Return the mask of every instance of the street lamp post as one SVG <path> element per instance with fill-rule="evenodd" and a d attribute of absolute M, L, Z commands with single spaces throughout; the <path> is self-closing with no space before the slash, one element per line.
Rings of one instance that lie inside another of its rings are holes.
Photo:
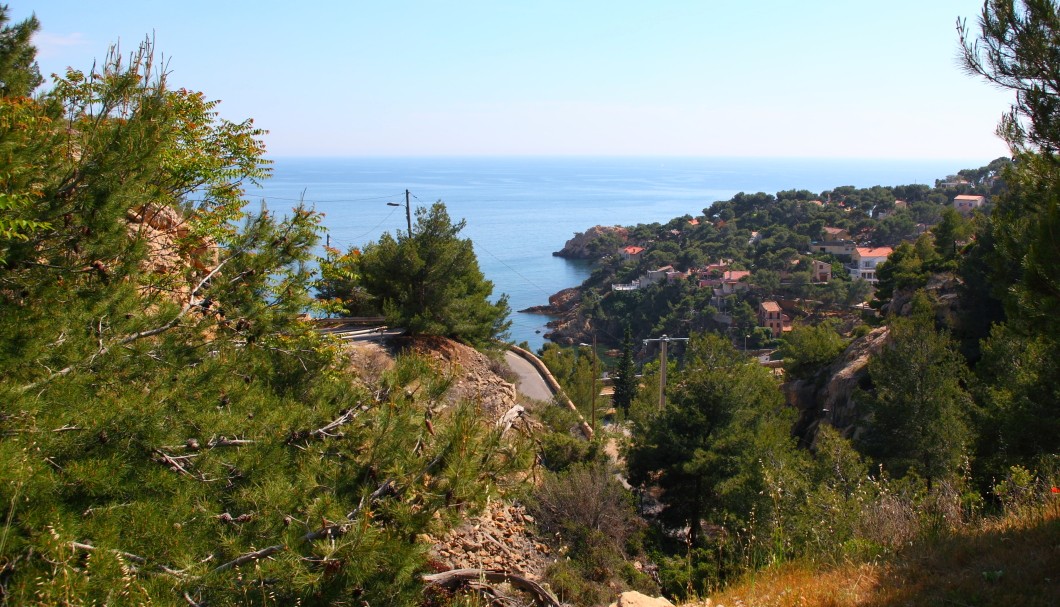
<path fill-rule="evenodd" d="M 411 238 L 412 234 L 412 229 L 410 205 L 410 193 L 407 188 L 405 191 L 405 205 L 408 233 L 408 237 Z M 386 202 L 388 206 L 398 207 L 403 206 L 399 203 L 393 202 Z"/>

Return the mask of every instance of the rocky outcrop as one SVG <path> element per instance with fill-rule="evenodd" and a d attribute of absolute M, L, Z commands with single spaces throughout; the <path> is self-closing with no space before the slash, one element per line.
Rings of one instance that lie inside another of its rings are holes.
<path fill-rule="evenodd" d="M 654 598 L 636 591 L 629 591 L 621 594 L 616 602 L 611 603 L 610 607 L 673 607 L 673 603 L 664 598 L 660 597 Z"/>
<path fill-rule="evenodd" d="M 553 253 L 554 256 L 570 259 L 598 259 L 606 255 L 614 253 L 616 249 L 626 243 L 628 232 L 626 228 L 619 226 L 595 226 L 584 232 L 576 233 L 574 237 L 567 241 L 562 249 Z"/>
<path fill-rule="evenodd" d="M 469 400 L 478 404 L 487 419 L 495 421 L 516 404 L 517 398 L 516 386 L 499 376 L 494 370 L 494 364 L 487 356 L 470 347 L 448 339 L 439 337 L 421 337 L 412 342 L 411 349 L 441 363 L 444 370 L 453 374 L 455 379 L 453 386 L 447 394 L 447 398 L 454 402 Z"/>
<path fill-rule="evenodd" d="M 571 287 L 560 291 L 554 294 L 549 297 L 549 304 L 544 306 L 535 306 L 519 311 L 525 313 L 537 313 L 551 315 L 562 315 L 573 311 L 581 301 L 581 291 L 579 287 Z"/>
<path fill-rule="evenodd" d="M 552 549 L 535 536 L 533 528 L 534 520 L 522 506 L 498 502 L 490 502 L 483 514 L 476 518 L 468 520 L 442 538 L 421 538 L 433 545 L 430 553 L 432 560 L 445 568 L 452 569 L 471 568 L 498 570 L 519 574 L 533 580 L 540 580 L 552 559 Z"/>
<path fill-rule="evenodd" d="M 587 319 L 581 317 L 578 311 L 582 298 L 582 293 L 580 287 L 572 287 L 558 292 L 550 297 L 548 305 L 529 308 L 519 311 L 526 313 L 538 313 L 557 317 L 545 324 L 550 330 L 544 334 L 546 338 L 558 344 L 567 346 L 592 340 L 592 329 Z"/>
<path fill-rule="evenodd" d="M 149 270 L 157 274 L 170 274 L 179 273 L 189 266 L 204 273 L 216 264 L 216 252 L 210 244 L 199 239 L 190 238 L 190 230 L 185 217 L 180 211 L 171 207 L 148 204 L 131 208 L 126 215 L 129 230 L 147 245 L 148 251 Z"/>
<path fill-rule="evenodd" d="M 819 423 L 825 422 L 840 430 L 846 437 L 855 437 L 859 428 L 859 413 L 852 398 L 858 387 L 868 387 L 867 366 L 870 358 L 884 348 L 888 335 L 888 327 L 880 327 L 853 342 L 834 363 L 820 372 L 812 379 L 787 382 L 782 387 L 788 404 L 800 411 L 795 433 L 804 441 L 812 443 Z"/>
<path fill-rule="evenodd" d="M 593 331 L 589 320 L 576 313 L 572 312 L 553 320 L 546 324 L 550 331 L 545 333 L 545 337 L 560 345 L 570 346 L 591 341 Z"/>

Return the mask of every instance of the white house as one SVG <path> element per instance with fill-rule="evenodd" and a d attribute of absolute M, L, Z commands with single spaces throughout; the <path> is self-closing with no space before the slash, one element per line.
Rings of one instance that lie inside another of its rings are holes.
<path fill-rule="evenodd" d="M 982 207 L 985 203 L 985 197 L 980 195 L 959 195 L 954 198 L 953 203 L 954 209 L 964 215 L 970 214 L 976 209 Z"/>
<path fill-rule="evenodd" d="M 878 264 L 886 260 L 893 250 L 891 247 L 856 247 L 851 255 L 852 262 L 849 269 L 851 280 L 862 279 L 874 284 L 878 282 L 876 275 L 876 268 Z"/>

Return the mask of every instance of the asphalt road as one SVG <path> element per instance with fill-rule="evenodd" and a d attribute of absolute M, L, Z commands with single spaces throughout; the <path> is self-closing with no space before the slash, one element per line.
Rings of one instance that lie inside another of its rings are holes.
<path fill-rule="evenodd" d="M 520 356 L 508 350 L 505 354 L 506 362 L 518 377 L 516 386 L 519 393 L 531 399 L 548 402 L 552 401 L 554 395 L 534 366 Z"/>

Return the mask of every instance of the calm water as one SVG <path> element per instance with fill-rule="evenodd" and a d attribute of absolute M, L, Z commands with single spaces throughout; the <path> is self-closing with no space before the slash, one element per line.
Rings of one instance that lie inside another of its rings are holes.
<path fill-rule="evenodd" d="M 405 229 L 404 190 L 411 190 L 413 207 L 444 201 L 453 220 L 466 219 L 465 237 L 472 239 L 482 271 L 495 284 L 495 294 L 508 293 L 513 311 L 546 303 L 549 295 L 583 281 L 592 269 L 585 264 L 552 257 L 574 234 L 595 225 L 625 225 L 666 221 L 682 214 L 699 214 L 714 201 L 727 199 L 739 191 L 775 193 L 787 189 L 804 189 L 817 192 L 843 185 L 867 186 L 928 183 L 964 168 L 980 167 L 992 160 L 904 161 L 753 159 L 720 159 L 462 158 L 314 159 L 276 159 L 273 176 L 250 199 L 264 198 L 270 208 L 278 211 L 302 199 L 323 213 L 333 247 L 361 246 L 385 233 Z M 545 316 L 514 313 L 511 333 L 514 342 L 528 341 L 534 350 L 543 344 Z M 387 206 L 387 202 L 401 203 L 400 207 Z"/>

